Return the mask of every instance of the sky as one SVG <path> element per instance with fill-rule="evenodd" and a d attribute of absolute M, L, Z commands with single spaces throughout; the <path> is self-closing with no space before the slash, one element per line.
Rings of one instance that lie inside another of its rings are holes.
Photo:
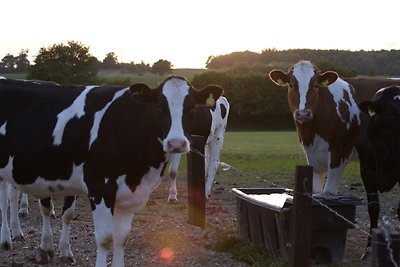
<path fill-rule="evenodd" d="M 400 49 L 400 0 L 338 0 L 334 1 L 308 0 L 248 0 L 244 1 L 232 0 L 88 0 L 13 0 L 1 2 L 0 60 L 8 53 L 17 56 L 21 49 L 27 49 L 32 64 L 41 47 L 48 48 L 55 44 L 65 43 L 70 40 L 76 41 L 88 47 L 91 54 L 102 62 L 108 52 L 115 52 L 119 62 L 149 63 L 151 65 L 161 59 L 170 61 L 174 68 L 204 68 L 208 57 L 228 54 L 234 52 L 247 50 L 259 53 L 264 49 L 273 48 L 280 50 L 300 48 L 319 49 L 365 50 Z"/>

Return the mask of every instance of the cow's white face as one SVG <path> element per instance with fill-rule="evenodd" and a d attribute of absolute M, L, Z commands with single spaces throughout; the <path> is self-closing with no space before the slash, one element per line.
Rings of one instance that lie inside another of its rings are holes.
<path fill-rule="evenodd" d="M 188 152 L 190 148 L 190 144 L 189 140 L 192 126 L 194 110 L 197 104 L 205 104 L 211 100 L 212 103 L 219 98 L 223 91 L 219 86 L 210 85 L 199 91 L 193 89 L 189 82 L 181 77 L 173 76 L 168 78 L 156 89 L 149 89 L 147 85 L 141 84 L 132 85 L 130 89 L 134 97 L 140 100 L 156 104 L 157 110 L 157 125 L 160 139 L 164 152 L 169 153 L 184 153 Z"/>
<path fill-rule="evenodd" d="M 338 76 L 335 72 L 329 71 L 321 74 L 314 66 L 313 64 L 307 61 L 300 61 L 291 68 L 288 73 L 285 73 L 280 70 L 274 70 L 269 73 L 270 79 L 275 83 L 281 86 L 288 86 L 288 100 L 291 111 L 292 111 L 294 120 L 300 124 L 311 122 L 318 103 L 318 91 L 321 88 L 326 87 L 337 80 Z"/>
<path fill-rule="evenodd" d="M 162 93 L 165 97 L 167 102 L 171 118 L 171 124 L 167 135 L 162 142 L 163 148 L 165 152 L 170 152 L 185 153 L 189 151 L 189 141 L 184 132 L 184 124 L 183 126 L 184 110 L 190 113 L 185 115 L 186 116 L 191 116 L 192 117 L 195 106 L 194 101 L 189 102 L 185 102 L 186 97 L 189 95 L 190 86 L 186 80 L 175 78 L 166 80 L 162 89 Z"/>

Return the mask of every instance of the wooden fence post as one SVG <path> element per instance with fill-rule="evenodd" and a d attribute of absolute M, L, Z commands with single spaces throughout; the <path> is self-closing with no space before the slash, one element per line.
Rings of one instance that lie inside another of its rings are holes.
<path fill-rule="evenodd" d="M 307 165 L 305 166 L 296 166 L 296 178 L 294 192 L 292 217 L 291 232 L 291 236 L 292 252 L 290 266 L 295 267 L 306 267 L 310 265 L 311 236 L 312 222 L 312 199 L 307 195 L 312 193 L 313 168 Z"/>
<path fill-rule="evenodd" d="M 191 140 L 191 150 L 188 154 L 187 159 L 187 166 L 188 188 L 188 219 L 189 223 L 199 227 L 204 228 L 205 224 L 205 158 L 201 155 L 204 155 L 205 141 L 203 136 L 192 135 Z M 193 152 L 193 150 L 197 152 Z"/>
<path fill-rule="evenodd" d="M 395 231 L 391 231 L 387 234 L 389 235 L 390 251 L 387 247 L 388 243 L 385 239 L 385 234 L 383 229 L 372 229 L 372 262 L 371 267 L 386 267 L 399 266 L 399 254 L 400 236 L 399 232 Z"/>

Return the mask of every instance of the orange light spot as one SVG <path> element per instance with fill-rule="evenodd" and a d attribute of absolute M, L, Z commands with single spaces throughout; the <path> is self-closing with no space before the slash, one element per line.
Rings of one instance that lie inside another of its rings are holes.
<path fill-rule="evenodd" d="M 172 248 L 170 247 L 166 247 L 162 248 L 160 252 L 160 256 L 161 260 L 166 261 L 170 261 L 172 260 L 174 256 L 174 252 Z"/>

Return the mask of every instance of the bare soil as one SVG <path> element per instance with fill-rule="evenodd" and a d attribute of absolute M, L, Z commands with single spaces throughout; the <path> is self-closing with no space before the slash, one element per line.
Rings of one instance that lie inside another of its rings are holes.
<path fill-rule="evenodd" d="M 225 182 L 214 185 L 212 197 L 206 204 L 206 225 L 204 229 L 188 224 L 188 213 L 187 186 L 185 177 L 178 177 L 179 203 L 175 204 L 166 204 L 170 182 L 165 178 L 158 188 L 151 194 L 149 202 L 143 211 L 135 215 L 130 236 L 125 251 L 125 266 L 249 266 L 248 264 L 234 260 L 229 254 L 214 251 L 208 248 L 215 242 L 217 233 L 226 229 L 237 227 L 235 197 L 229 190 L 234 187 L 247 187 L 225 179 L 219 179 Z M 54 240 L 55 255 L 51 263 L 45 264 L 38 264 L 38 248 L 40 243 L 41 219 L 37 203 L 34 199 L 30 200 L 31 207 L 29 216 L 21 219 L 22 228 L 26 241 L 14 243 L 14 248 L 9 251 L 0 251 L 0 267 L 5 266 L 70 266 L 69 263 L 60 262 L 57 246 L 61 228 L 60 215 L 52 221 Z M 76 262 L 74 266 L 94 266 L 96 251 L 90 206 L 86 198 L 82 198 L 77 202 L 76 217 L 71 226 L 71 244 Z M 357 206 L 357 228 L 348 231 L 345 252 L 344 266 L 370 266 L 370 259 L 366 261 L 360 260 L 367 242 L 369 223 L 368 215 L 366 206 Z M 390 217 L 394 229 L 398 228 L 397 216 L 395 212 L 398 201 L 398 188 L 381 196 L 382 207 L 381 213 Z M 343 193 L 361 197 L 365 196 L 364 190 L 361 183 L 353 185 L 343 185 L 341 189 Z M 61 213 L 61 199 L 55 199 L 56 215 Z"/>

